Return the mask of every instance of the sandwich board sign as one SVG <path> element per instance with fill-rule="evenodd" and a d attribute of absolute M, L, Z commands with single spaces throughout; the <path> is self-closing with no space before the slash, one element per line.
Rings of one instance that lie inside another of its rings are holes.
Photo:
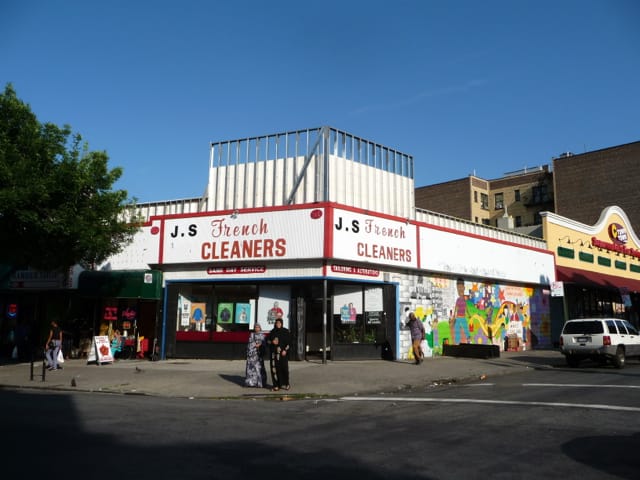
<path fill-rule="evenodd" d="M 87 357 L 87 363 L 95 362 L 99 365 L 106 363 L 113 363 L 114 359 L 111 351 L 109 339 L 107 335 L 101 336 L 94 336 L 92 340 L 92 344 Z"/>

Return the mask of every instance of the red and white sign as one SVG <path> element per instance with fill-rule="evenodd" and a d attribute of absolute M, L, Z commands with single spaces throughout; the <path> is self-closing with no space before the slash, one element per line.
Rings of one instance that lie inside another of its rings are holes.
<path fill-rule="evenodd" d="M 553 281 L 555 282 L 551 282 L 551 296 L 554 297 L 563 297 L 564 295 L 564 283 L 560 281 Z"/>
<path fill-rule="evenodd" d="M 95 362 L 98 364 L 108 363 L 112 363 L 114 359 L 110 346 L 109 337 L 105 335 L 103 336 L 94 336 L 92 341 L 92 345 L 87 358 L 87 363 Z"/>
<path fill-rule="evenodd" d="M 333 257 L 361 262 L 417 268 L 417 253 L 416 226 L 404 222 L 343 210 L 335 209 L 333 220 Z"/>
<path fill-rule="evenodd" d="M 239 267 L 211 267 L 207 268 L 207 275 L 232 275 L 243 274 L 266 273 L 266 266 L 257 266 L 243 267 L 237 266 Z"/>
<path fill-rule="evenodd" d="M 310 258 L 319 258 L 323 257 L 324 215 L 317 215 L 318 209 L 299 209 L 268 212 L 255 212 L 232 215 L 223 215 L 199 216 L 165 220 L 162 242 L 161 264 L 205 262 L 209 263 L 266 260 L 286 260 Z"/>
<path fill-rule="evenodd" d="M 331 267 L 331 271 L 335 273 L 339 273 L 353 275 L 360 275 L 372 277 L 379 277 L 380 273 L 380 270 L 376 269 L 362 267 L 342 265 L 333 264 Z"/>

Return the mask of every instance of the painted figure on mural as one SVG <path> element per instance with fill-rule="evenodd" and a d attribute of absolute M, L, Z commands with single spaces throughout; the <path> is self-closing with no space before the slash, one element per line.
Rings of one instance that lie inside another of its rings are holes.
<path fill-rule="evenodd" d="M 465 289 L 464 285 L 464 281 L 462 278 L 458 278 L 456 285 L 458 296 L 455 304 L 453 316 L 454 344 L 460 344 L 460 330 L 462 330 L 464 334 L 465 340 L 467 343 L 471 343 L 470 333 L 468 323 L 466 316 L 466 298 L 464 292 Z"/>

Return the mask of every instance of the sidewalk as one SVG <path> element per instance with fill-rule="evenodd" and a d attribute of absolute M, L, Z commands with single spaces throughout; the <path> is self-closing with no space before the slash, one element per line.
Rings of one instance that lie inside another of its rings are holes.
<path fill-rule="evenodd" d="M 245 361 L 174 359 L 155 362 L 144 360 L 123 360 L 103 365 L 87 364 L 85 360 L 66 360 L 63 370 L 46 372 L 44 382 L 42 378 L 42 363 L 34 364 L 34 379 L 30 380 L 31 364 L 25 363 L 0 365 L 0 389 L 38 389 L 148 395 L 170 397 L 195 398 L 328 397 L 351 395 L 392 393 L 435 384 L 470 381 L 491 381 L 492 377 L 534 368 L 552 368 L 566 365 L 564 358 L 556 349 L 518 352 L 502 352 L 500 358 L 482 359 L 447 357 L 428 358 L 420 365 L 399 361 L 386 361 L 382 360 L 321 362 L 317 361 L 290 362 L 291 390 L 287 392 L 243 387 Z"/>

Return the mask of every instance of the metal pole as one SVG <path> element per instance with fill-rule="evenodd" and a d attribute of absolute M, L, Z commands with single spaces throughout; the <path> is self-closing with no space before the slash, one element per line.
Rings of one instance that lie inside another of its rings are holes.
<path fill-rule="evenodd" d="M 325 278 L 323 281 L 323 305 L 322 309 L 323 319 L 323 356 L 322 363 L 325 364 L 327 363 L 326 349 L 327 345 L 327 281 Z"/>

